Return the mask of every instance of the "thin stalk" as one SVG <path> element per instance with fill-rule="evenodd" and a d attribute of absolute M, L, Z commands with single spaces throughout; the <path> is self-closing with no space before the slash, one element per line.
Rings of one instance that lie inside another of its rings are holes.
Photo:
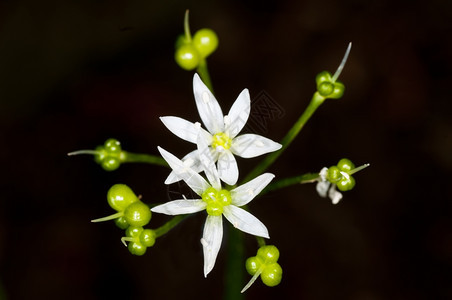
<path fill-rule="evenodd" d="M 183 220 L 189 216 L 190 215 L 179 215 L 174 217 L 166 223 L 160 227 L 154 230 L 156 237 L 157 238 L 162 236 L 168 232 L 176 226 Z"/>
<path fill-rule="evenodd" d="M 307 173 L 302 175 L 301 175 L 282 179 L 270 184 L 262 191 L 260 195 L 262 195 L 268 192 L 277 190 L 290 186 L 298 184 L 311 183 L 316 181 L 319 177 L 319 173 Z"/>
<path fill-rule="evenodd" d="M 244 285 L 245 260 L 244 259 L 244 235 L 242 231 L 238 230 L 229 223 L 229 232 L 227 252 L 227 263 L 225 273 L 225 281 L 224 300 L 244 300 L 244 295 L 240 293 Z"/>
<path fill-rule="evenodd" d="M 125 152 L 127 151 L 122 151 L 124 155 L 124 160 L 123 158 L 122 162 L 129 163 L 145 163 L 169 167 L 166 161 L 161 157 L 153 155 L 135 153 Z"/>
<path fill-rule="evenodd" d="M 317 109 L 324 101 L 326 99 L 317 92 L 313 96 L 308 106 L 296 122 L 284 137 L 281 141 L 282 147 L 280 150 L 273 152 L 266 156 L 264 160 L 253 169 L 245 178 L 242 182 L 247 182 L 252 179 L 266 171 L 292 142 L 313 114 Z"/>
<path fill-rule="evenodd" d="M 214 93 L 213 88 L 207 65 L 207 63 L 206 59 L 201 59 L 199 64 L 197 68 L 197 72 L 200 76 L 205 85 L 207 86 L 212 93 Z"/>

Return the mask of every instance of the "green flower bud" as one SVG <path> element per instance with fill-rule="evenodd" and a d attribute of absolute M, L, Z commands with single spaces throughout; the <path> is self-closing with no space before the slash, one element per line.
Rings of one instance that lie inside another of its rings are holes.
<path fill-rule="evenodd" d="M 262 272 L 261 277 L 262 282 L 266 285 L 270 287 L 276 286 L 277 285 L 281 282 L 282 278 L 282 270 L 281 266 L 277 263 L 272 263 L 274 264 L 267 265 Z"/>
<path fill-rule="evenodd" d="M 193 37 L 193 43 L 194 47 L 198 50 L 198 54 L 199 53 L 201 58 L 205 58 L 215 51 L 217 49 L 218 45 L 218 38 L 216 34 L 213 30 L 205 28 L 206 29 L 201 29 L 197 31 Z"/>
<path fill-rule="evenodd" d="M 151 218 L 151 212 L 148 206 L 142 202 L 140 200 L 129 205 L 124 211 L 124 216 L 130 226 L 140 226 L 140 227 L 144 226 L 149 223 L 149 222 Z"/>
<path fill-rule="evenodd" d="M 139 200 L 132 190 L 126 185 L 122 184 L 114 184 L 109 190 L 107 194 L 107 199 L 109 204 L 114 210 L 118 211 L 123 211 L 131 204 L 135 202 L 140 201 Z"/>
<path fill-rule="evenodd" d="M 260 247 L 257 253 L 257 257 L 261 258 L 261 259 L 265 264 L 269 264 L 276 263 L 279 258 L 279 251 L 276 246 L 271 245 L 268 245 Z"/>
<path fill-rule="evenodd" d="M 186 70 L 192 70 L 196 68 L 199 64 L 200 60 L 200 55 L 197 50 L 193 45 L 189 44 L 185 44 L 176 50 L 175 57 L 176 63 L 182 68 Z"/>

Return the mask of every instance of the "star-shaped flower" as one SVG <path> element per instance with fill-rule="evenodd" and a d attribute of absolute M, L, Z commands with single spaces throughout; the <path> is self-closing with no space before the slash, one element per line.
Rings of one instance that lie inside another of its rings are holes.
<path fill-rule="evenodd" d="M 177 136 L 187 141 L 194 143 L 198 143 L 200 135 L 202 142 L 207 145 L 205 156 L 209 154 L 214 162 L 217 162 L 217 169 L 221 180 L 230 185 L 236 184 L 239 173 L 235 155 L 245 158 L 250 158 L 281 149 L 282 145 L 262 136 L 254 134 L 246 134 L 238 135 L 245 125 L 249 117 L 251 104 L 249 92 L 246 88 L 241 92 L 231 108 L 228 114 L 224 116 L 221 108 L 215 97 L 207 87 L 201 80 L 196 73 L 193 79 L 193 87 L 195 100 L 200 117 L 207 130 L 201 128 L 200 122 L 193 123 L 178 117 L 169 116 L 160 118 L 165 126 Z M 197 172 L 201 172 L 203 167 L 199 159 L 199 152 L 196 150 L 187 155 L 182 159 L 187 167 L 190 167 Z M 180 180 L 173 171 L 164 183 L 168 184 Z"/>
<path fill-rule="evenodd" d="M 188 214 L 206 210 L 208 215 L 205 224 L 201 243 L 203 247 L 204 257 L 204 275 L 206 276 L 213 268 L 221 245 L 223 233 L 222 215 L 237 228 L 244 232 L 254 235 L 269 238 L 268 231 L 264 224 L 251 214 L 240 207 L 247 204 L 267 186 L 274 177 L 274 175 L 269 173 L 265 173 L 246 183 L 231 190 L 222 189 L 219 177 L 217 172 L 214 168 L 207 171 L 209 182 L 191 168 L 186 166 L 183 162 L 173 155 L 162 148 L 157 147 L 163 157 L 168 163 L 178 177 L 185 181 L 187 184 L 200 198 L 196 199 L 181 199 L 172 201 L 155 207 L 151 209 L 153 212 L 171 215 Z"/>

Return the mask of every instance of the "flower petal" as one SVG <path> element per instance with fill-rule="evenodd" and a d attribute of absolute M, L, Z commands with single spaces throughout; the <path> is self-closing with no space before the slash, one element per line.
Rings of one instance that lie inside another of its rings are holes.
<path fill-rule="evenodd" d="M 206 278 L 208 274 L 213 268 L 221 245 L 223 234 L 222 220 L 222 216 L 212 216 L 208 215 L 204 227 L 203 238 L 201 239 L 201 243 L 203 247 L 204 259 L 204 274 Z"/>
<path fill-rule="evenodd" d="M 165 117 L 160 117 L 160 119 L 167 128 L 174 134 L 180 138 L 184 140 L 188 141 L 192 143 L 196 143 L 197 138 L 199 130 L 201 125 L 199 122 L 193 123 L 181 118 L 172 116 L 167 116 Z"/>
<path fill-rule="evenodd" d="M 178 177 L 179 177 L 187 183 L 193 191 L 200 195 L 210 186 L 204 178 L 203 178 L 197 173 L 192 169 L 184 165 L 184 163 L 172 154 L 160 147 L 157 147 L 160 153 L 170 166 Z"/>
<path fill-rule="evenodd" d="M 224 117 L 225 129 L 226 134 L 232 139 L 242 130 L 246 123 L 250 114 L 250 109 L 251 105 L 249 92 L 248 89 L 244 89 L 240 94 L 232 106 L 227 116 Z"/>
<path fill-rule="evenodd" d="M 224 151 L 224 152 L 219 155 L 218 162 L 218 170 L 219 176 L 223 182 L 227 183 L 229 185 L 233 185 L 237 183 L 239 172 L 236 160 L 234 156 L 231 151 L 227 150 Z"/>
<path fill-rule="evenodd" d="M 240 208 L 233 205 L 223 207 L 223 214 L 227 219 L 234 227 L 239 229 L 244 232 L 254 235 L 259 236 L 266 238 L 270 238 L 269 237 L 268 231 L 265 225 L 250 213 Z"/>
<path fill-rule="evenodd" d="M 198 111 L 201 118 L 204 124 L 210 133 L 214 134 L 224 131 L 224 123 L 222 110 L 215 97 L 207 87 L 201 80 L 199 76 L 195 73 L 193 80 L 193 85 L 194 95 Z"/>
<path fill-rule="evenodd" d="M 316 186 L 316 189 L 318 193 L 320 196 L 325 198 L 327 195 L 328 190 L 330 185 L 330 182 L 328 181 L 319 181 Z"/>
<path fill-rule="evenodd" d="M 265 173 L 242 185 L 230 191 L 232 200 L 232 204 L 238 206 L 242 206 L 247 204 L 265 188 L 271 181 L 274 177 L 276 176 L 270 173 Z"/>
<path fill-rule="evenodd" d="M 262 136 L 254 134 L 243 134 L 233 139 L 231 149 L 234 154 L 242 157 L 247 158 L 255 157 L 260 155 L 278 150 L 282 147 L 282 145 Z"/>
<path fill-rule="evenodd" d="M 341 200 L 343 196 L 340 192 L 336 190 L 336 186 L 337 185 L 333 184 L 328 193 L 329 198 L 332 200 L 332 204 L 336 204 Z"/>
<path fill-rule="evenodd" d="M 210 183 L 215 189 L 220 190 L 221 188 L 221 184 L 220 179 L 215 163 L 219 154 L 215 152 L 209 147 L 208 138 L 211 137 L 209 133 L 200 132 L 197 142 L 199 157 L 202 167 Z"/>
<path fill-rule="evenodd" d="M 173 215 L 188 214 L 198 212 L 203 210 L 206 208 L 206 204 L 203 200 L 197 199 L 185 199 L 183 200 L 177 200 L 171 201 L 161 205 L 156 206 L 151 209 L 152 212 L 161 213 L 168 215 Z"/>
<path fill-rule="evenodd" d="M 198 173 L 202 171 L 204 169 L 203 168 L 199 159 L 198 151 L 194 150 L 182 158 L 182 161 L 185 166 L 190 168 L 194 171 Z M 172 171 L 164 182 L 168 185 L 179 181 L 183 179 L 179 177 L 178 177 L 174 171 Z"/>

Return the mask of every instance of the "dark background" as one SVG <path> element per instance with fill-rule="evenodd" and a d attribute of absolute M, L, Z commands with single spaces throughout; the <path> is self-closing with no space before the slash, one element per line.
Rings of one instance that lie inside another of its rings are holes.
<path fill-rule="evenodd" d="M 104 197 L 113 183 L 126 183 L 148 203 L 165 202 L 178 188 L 162 185 L 168 170 L 154 165 L 123 164 L 116 172 L 105 172 L 88 157 L 66 157 L 69 151 L 93 148 L 112 136 L 120 140 L 127 151 L 157 154 L 157 144 L 181 157 L 194 147 L 171 134 L 160 122 L 158 116 L 175 115 L 197 122 L 198 117 L 192 94 L 192 72 L 183 71 L 173 62 L 174 40 L 183 30 L 182 24 L 185 8 L 190 8 L 192 33 L 205 26 L 214 29 L 220 38 L 220 47 L 208 60 L 216 95 L 226 112 L 241 90 L 248 87 L 252 98 L 264 90 L 284 110 L 284 115 L 268 122 L 263 135 L 278 141 L 306 107 L 315 88 L 314 75 L 323 70 L 335 71 L 349 41 L 354 42 L 350 58 L 340 79 L 347 85 L 343 99 L 326 101 L 293 144 L 270 170 L 279 178 L 320 170 L 347 156 L 357 164 L 370 163 L 371 167 L 356 175 L 357 184 L 336 207 L 316 194 L 314 185 L 296 186 L 266 195 L 251 203 L 252 212 L 269 227 L 271 242 L 279 247 L 284 274 L 282 284 L 271 289 L 258 282 L 245 294 L 250 299 L 452 299 L 452 229 L 451 207 L 452 135 L 451 102 L 452 5 L 450 1 L 343 1 L 323 0 L 255 2 L 247 1 L 74 1 L 0 1 L 0 160 L 1 171 L 0 220 L 0 280 L 4 291 L 0 298 L 26 299 L 218 299 L 224 291 L 223 278 L 228 230 L 214 271 L 204 280 L 200 239 L 205 218 L 204 212 L 189 218 L 150 248 L 144 257 L 132 257 L 119 241 L 123 233 L 111 223 L 91 224 L 89 220 L 112 213 Z M 246 257 L 256 255 L 254 238 L 246 235 Z M 243 174 L 260 160 L 238 160 Z M 149 227 L 155 228 L 168 219 L 155 215 Z"/>

